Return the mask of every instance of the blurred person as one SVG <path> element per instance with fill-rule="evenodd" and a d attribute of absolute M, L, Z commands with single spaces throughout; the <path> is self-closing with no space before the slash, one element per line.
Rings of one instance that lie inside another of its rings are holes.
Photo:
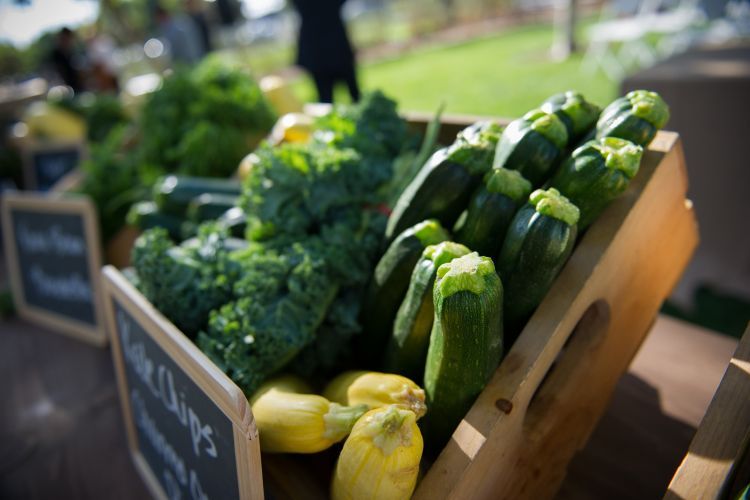
<path fill-rule="evenodd" d="M 200 39 L 203 46 L 202 48 L 204 55 L 212 50 L 211 38 L 209 25 L 206 19 L 203 3 L 203 0 L 184 0 L 183 4 L 185 11 L 193 21 L 200 35 Z"/>
<path fill-rule="evenodd" d="M 334 86 L 338 81 L 346 84 L 353 101 L 359 101 L 360 92 L 356 77 L 355 58 L 340 12 L 345 0 L 292 0 L 301 20 L 297 51 L 297 63 L 311 74 L 317 90 L 319 102 L 332 103 Z"/>
<path fill-rule="evenodd" d="M 83 90 L 83 83 L 81 75 L 78 68 L 78 64 L 76 52 L 76 40 L 75 33 L 67 27 L 63 27 L 57 34 L 50 56 L 51 61 L 57 73 L 66 85 L 70 86 L 77 94 Z"/>
<path fill-rule="evenodd" d="M 171 13 L 162 7 L 158 5 L 155 10 L 155 16 L 159 32 L 159 36 L 167 45 L 173 62 L 191 65 L 197 63 L 205 54 L 201 38 L 200 32 L 191 18 L 183 13 Z"/>

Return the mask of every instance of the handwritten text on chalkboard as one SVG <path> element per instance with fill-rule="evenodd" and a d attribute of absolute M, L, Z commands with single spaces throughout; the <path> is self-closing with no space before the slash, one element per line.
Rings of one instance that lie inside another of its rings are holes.
<path fill-rule="evenodd" d="M 236 498 L 238 494 L 232 423 L 184 372 L 145 332 L 121 306 L 115 302 L 115 317 L 129 388 L 129 397 L 133 420 L 139 437 L 139 448 L 170 499 L 214 499 Z"/>
<path fill-rule="evenodd" d="M 39 309 L 56 313 L 96 327 L 95 301 L 90 272 L 90 260 L 83 217 L 79 214 L 44 212 L 15 208 L 11 213 L 14 229 L 14 236 L 20 274 L 23 285 L 24 298 L 27 303 Z"/>

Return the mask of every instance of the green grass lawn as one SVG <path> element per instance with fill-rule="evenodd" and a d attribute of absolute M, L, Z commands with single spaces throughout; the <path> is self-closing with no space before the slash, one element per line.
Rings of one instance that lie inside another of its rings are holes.
<path fill-rule="evenodd" d="M 445 112 L 514 117 L 539 105 L 549 95 L 569 89 L 578 90 L 591 100 L 603 106 L 617 96 L 617 85 L 600 72 L 590 74 L 581 70 L 581 56 L 577 55 L 564 62 L 551 61 L 548 54 L 553 34 L 551 25 L 533 25 L 500 32 L 490 37 L 481 38 L 454 45 L 420 49 L 392 60 L 369 63 L 360 68 L 360 78 L 363 89 L 381 89 L 399 102 L 400 109 L 407 110 L 434 111 L 442 101 L 446 104 Z M 295 84 L 295 91 L 307 102 L 316 98 L 310 79 L 304 78 Z M 345 91 L 339 88 L 336 97 L 345 100 Z"/>

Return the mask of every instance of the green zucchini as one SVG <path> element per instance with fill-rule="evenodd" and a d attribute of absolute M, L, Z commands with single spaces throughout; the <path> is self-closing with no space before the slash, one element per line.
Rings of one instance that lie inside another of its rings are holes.
<path fill-rule="evenodd" d="M 536 187 L 542 185 L 549 176 L 557 163 L 561 158 L 568 142 L 568 134 L 565 126 L 556 114 L 548 113 L 540 109 L 536 109 L 527 113 L 521 118 L 510 123 L 503 133 L 497 146 L 493 164 L 493 168 L 504 168 L 518 171 Z"/>
<path fill-rule="evenodd" d="M 234 180 L 198 177 L 191 177 L 170 175 L 162 178 L 155 184 L 153 192 L 154 201 L 162 212 L 180 217 L 184 217 L 188 206 L 193 199 L 205 193 L 224 194 L 237 196 L 241 195 L 241 186 L 239 182 Z"/>
<path fill-rule="evenodd" d="M 390 336 L 397 311 L 407 291 L 411 274 L 425 247 L 450 239 L 449 233 L 435 220 L 427 220 L 410 227 L 397 236 L 388 248 L 376 266 L 363 303 L 362 318 L 363 333 L 361 338 L 363 361 L 369 360 L 374 365 L 380 362 L 387 342 Z"/>
<path fill-rule="evenodd" d="M 590 141 L 574 151 L 570 158 L 563 163 L 551 180 L 549 185 L 556 189 L 578 207 L 580 211 L 578 226 L 579 231 L 583 231 L 596 219 L 609 203 L 622 194 L 638 171 L 643 149 L 627 140 L 611 137 L 607 137 Z"/>
<path fill-rule="evenodd" d="M 433 287 L 437 271 L 440 266 L 456 258 L 470 253 L 469 249 L 463 245 L 448 240 L 435 245 L 431 245 L 426 248 L 414 268 L 406 295 L 398 310 L 393 327 L 393 332 L 386 349 L 384 368 L 387 372 L 398 373 L 414 380 L 422 380 L 434 313 L 433 300 Z"/>
<path fill-rule="evenodd" d="M 568 143 L 574 143 L 579 139 L 587 134 L 595 125 L 602 109 L 596 105 L 587 101 L 581 93 L 572 91 L 567 91 L 552 96 L 545 101 L 541 107 L 542 111 L 549 113 L 554 113 L 562 122 L 565 126 L 569 137 Z"/>
<path fill-rule="evenodd" d="M 510 226 L 497 261 L 498 270 L 505 288 L 505 299 L 504 308 L 507 339 L 509 346 L 544 297 L 572 251 L 577 234 L 578 208 L 563 196 L 556 189 L 552 188 L 546 191 L 537 190 L 530 195 L 528 203 L 519 209 Z"/>
<path fill-rule="evenodd" d="M 399 197 L 389 218 L 386 230 L 386 240 L 390 241 L 405 229 L 425 219 L 434 218 L 446 227 L 452 227 L 466 206 L 473 191 L 481 181 L 483 175 L 490 169 L 495 146 L 502 130 L 501 126 L 494 122 L 479 122 L 463 130 L 451 146 L 439 150 L 432 155 Z"/>
<path fill-rule="evenodd" d="M 195 223 L 218 219 L 220 217 L 230 209 L 237 206 L 239 196 L 228 194 L 203 193 L 191 200 L 186 211 L 187 219 Z"/>
<path fill-rule="evenodd" d="M 434 305 L 435 313 L 425 368 L 424 383 L 428 409 L 423 423 L 427 443 L 441 449 L 491 377 L 503 356 L 503 286 L 490 257 L 481 257 L 474 251 L 439 267 L 434 287 Z"/>
<path fill-rule="evenodd" d="M 527 200 L 531 190 L 531 184 L 517 171 L 500 168 L 490 170 L 485 176 L 483 182 L 474 193 L 469 203 L 465 217 L 460 226 L 456 228 L 455 240 L 476 251 L 481 255 L 495 258 L 500 249 L 509 225 L 519 206 Z"/>
<path fill-rule="evenodd" d="M 655 136 L 657 131 L 667 123 L 670 115 L 668 106 L 657 93 L 644 90 L 634 90 L 609 104 L 602 113 L 597 124 L 596 138 L 609 137 L 616 137 L 628 140 L 640 146 L 645 147 L 650 143 Z"/>
<path fill-rule="evenodd" d="M 173 241 L 182 241 L 182 233 L 181 228 L 183 221 L 178 217 L 161 212 L 155 203 L 150 201 L 142 201 L 132 205 L 127 215 L 126 220 L 128 224 L 135 226 L 144 231 L 156 227 L 161 227 L 167 230 L 170 237 Z"/>

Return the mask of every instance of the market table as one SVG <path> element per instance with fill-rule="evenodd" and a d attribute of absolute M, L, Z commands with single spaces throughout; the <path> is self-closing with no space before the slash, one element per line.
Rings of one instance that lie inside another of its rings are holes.
<path fill-rule="evenodd" d="M 148 498 L 148 492 L 133 466 L 128 452 L 109 351 L 89 346 L 19 320 L 0 323 L 0 395 L 4 403 L 0 407 L 0 498 Z M 607 410 L 587 445 L 573 461 L 558 496 L 562 499 L 609 498 L 661 498 L 684 454 L 736 347 L 736 340 L 660 315 L 628 372 L 620 381 Z"/>

